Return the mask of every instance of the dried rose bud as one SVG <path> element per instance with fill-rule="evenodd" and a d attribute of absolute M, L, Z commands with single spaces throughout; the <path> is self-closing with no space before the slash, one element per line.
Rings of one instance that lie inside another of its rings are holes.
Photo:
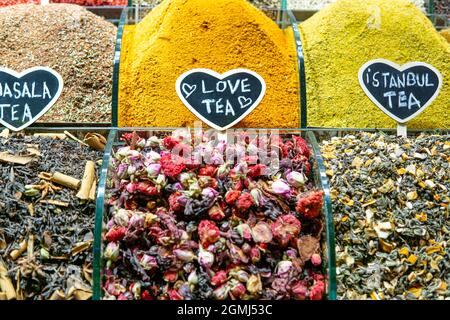
<path fill-rule="evenodd" d="M 276 268 L 277 272 L 277 275 L 281 276 L 282 275 L 289 273 L 293 266 L 292 262 L 287 260 L 285 260 L 279 262 Z"/>
<path fill-rule="evenodd" d="M 271 228 L 267 223 L 263 222 L 258 222 L 252 229 L 252 234 L 253 240 L 257 243 L 267 243 L 271 242 L 273 237 L 272 233 Z"/>
<path fill-rule="evenodd" d="M 227 285 L 222 285 L 213 291 L 213 297 L 217 300 L 223 300 L 227 299 L 230 289 Z"/>
<path fill-rule="evenodd" d="M 247 176 L 250 177 L 255 178 L 266 174 L 267 169 L 266 165 L 262 164 L 257 164 L 251 167 L 250 167 L 247 173 Z"/>
<path fill-rule="evenodd" d="M 184 262 L 190 262 L 194 260 L 195 256 L 195 254 L 190 250 L 174 249 L 176 250 L 173 250 L 174 255 L 180 260 L 181 260 Z"/>
<path fill-rule="evenodd" d="M 145 254 L 141 257 L 139 263 L 144 270 L 150 270 L 158 267 L 157 261 L 155 257 Z"/>
<path fill-rule="evenodd" d="M 160 154 L 154 151 L 150 151 L 150 152 L 146 154 L 146 159 L 147 157 L 150 161 L 155 163 L 156 162 L 160 161 L 161 157 Z"/>
<path fill-rule="evenodd" d="M 218 227 L 216 226 L 214 222 L 207 220 L 202 220 L 199 225 L 198 228 L 198 232 L 201 244 L 205 247 L 206 247 L 210 244 L 215 243 L 220 237 L 220 231 Z"/>
<path fill-rule="evenodd" d="M 111 229 L 106 233 L 105 238 L 107 242 L 114 242 L 122 240 L 125 236 L 127 229 L 126 227 L 113 227 L 113 229 Z"/>
<path fill-rule="evenodd" d="M 156 215 L 151 213 L 147 213 L 144 220 L 144 227 L 147 228 L 154 224 L 155 222 L 159 221 L 159 219 Z"/>
<path fill-rule="evenodd" d="M 149 178 L 156 178 L 160 173 L 161 169 L 161 165 L 157 163 L 153 163 L 149 165 L 148 165 L 146 169 L 147 174 Z"/>
<path fill-rule="evenodd" d="M 296 217 L 291 214 L 283 215 L 277 218 L 277 219 L 273 224 L 272 222 L 271 228 L 274 238 L 280 242 L 281 246 L 286 246 L 291 240 L 296 238 L 300 234 L 301 228 L 301 223 Z"/>
<path fill-rule="evenodd" d="M 300 300 L 305 300 L 308 294 L 308 290 L 305 284 L 301 281 L 300 281 L 291 288 L 292 292 L 295 299 Z"/>
<path fill-rule="evenodd" d="M 104 253 L 104 258 L 109 261 L 113 262 L 117 261 L 118 258 L 120 253 L 120 248 L 118 243 L 114 242 L 109 242 L 106 247 Z"/>
<path fill-rule="evenodd" d="M 217 272 L 216 272 L 212 278 L 211 280 L 211 284 L 214 286 L 218 286 L 226 282 L 227 280 L 227 272 L 222 270 L 221 270 Z"/>
<path fill-rule="evenodd" d="M 129 215 L 126 209 L 118 209 L 114 215 L 114 223 L 118 225 L 124 227 L 128 226 L 129 220 Z"/>
<path fill-rule="evenodd" d="M 206 176 L 213 177 L 216 175 L 217 169 L 215 166 L 210 165 L 206 165 L 206 166 L 199 169 L 198 174 L 200 176 Z"/>
<path fill-rule="evenodd" d="M 170 271 L 165 271 L 163 275 L 163 279 L 167 282 L 172 283 L 176 282 L 178 278 L 178 272 L 176 271 L 172 271 L 168 270 Z"/>
<path fill-rule="evenodd" d="M 236 230 L 240 236 L 246 240 L 251 240 L 252 238 L 252 231 L 249 225 L 244 223 L 240 223 L 236 228 Z"/>
<path fill-rule="evenodd" d="M 228 174 L 230 170 L 228 166 L 228 164 L 223 164 L 219 166 L 217 172 L 217 178 L 222 179 L 224 179 Z"/>
<path fill-rule="evenodd" d="M 214 261 L 214 254 L 211 253 L 211 252 L 201 249 L 200 250 L 198 254 L 198 260 L 200 265 L 208 269 L 213 265 Z"/>
<path fill-rule="evenodd" d="M 244 243 L 241 248 L 242 250 L 245 254 L 249 254 L 250 253 L 252 248 L 250 244 L 246 243 Z"/>
<path fill-rule="evenodd" d="M 137 281 L 139 282 L 134 282 L 130 287 L 132 293 L 135 299 L 138 300 L 141 296 L 141 290 L 142 286 L 141 282 Z"/>
<path fill-rule="evenodd" d="M 272 183 L 272 189 L 273 193 L 286 197 L 290 195 L 291 191 L 291 189 L 289 185 L 283 180 L 282 179 L 278 179 Z"/>
<path fill-rule="evenodd" d="M 169 299 L 172 300 L 184 300 L 184 298 L 177 290 L 173 289 L 168 291 Z"/>
<path fill-rule="evenodd" d="M 132 227 L 137 229 L 142 228 L 144 227 L 145 221 L 144 215 L 140 213 L 134 213 L 129 220 L 129 227 Z"/>
<path fill-rule="evenodd" d="M 234 279 L 232 279 L 228 284 L 228 285 L 230 289 L 230 293 L 233 297 L 238 298 L 242 297 L 246 292 L 246 288 L 243 284 L 238 281 Z"/>
<path fill-rule="evenodd" d="M 222 210 L 218 205 L 215 205 L 209 209 L 208 212 L 209 217 L 213 220 L 218 221 L 222 220 L 225 216 L 225 214 Z"/>
<path fill-rule="evenodd" d="M 262 291 L 262 284 L 261 279 L 259 275 L 251 275 L 248 281 L 247 280 L 247 285 L 246 287 L 248 291 L 252 294 L 257 294 Z"/>
<path fill-rule="evenodd" d="M 325 290 L 325 283 L 322 281 L 315 281 L 314 285 L 313 286 L 310 291 L 310 299 L 313 300 L 322 300 Z"/>
<path fill-rule="evenodd" d="M 307 219 L 313 219 L 319 216 L 323 205 L 323 191 L 315 191 L 307 193 L 298 198 L 296 207 L 296 211 L 302 215 Z"/>
<path fill-rule="evenodd" d="M 265 200 L 262 191 L 256 188 L 252 188 L 254 189 L 251 189 L 250 193 L 252 196 L 254 201 L 257 206 L 261 206 L 265 204 L 266 201 Z"/>
<path fill-rule="evenodd" d="M 289 172 L 286 176 L 287 182 L 292 186 L 297 188 L 302 186 L 306 183 L 307 179 L 305 175 L 302 173 L 295 171 L 291 171 L 293 172 Z"/>
<path fill-rule="evenodd" d="M 316 253 L 311 256 L 311 261 L 314 266 L 318 266 L 321 265 L 322 261 L 321 256 L 318 254 Z"/>
<path fill-rule="evenodd" d="M 180 174 L 178 178 L 180 183 L 184 186 L 187 187 L 189 184 L 189 179 L 190 181 L 193 177 L 193 175 L 192 173 L 184 172 Z"/>
<path fill-rule="evenodd" d="M 120 163 L 117 169 L 117 176 L 119 179 L 123 179 L 127 177 L 128 173 L 128 164 L 124 163 Z"/>
<path fill-rule="evenodd" d="M 219 195 L 219 192 L 214 189 L 210 187 L 207 187 L 202 190 L 202 196 L 206 198 L 213 199 Z"/>
<path fill-rule="evenodd" d="M 249 278 L 249 274 L 245 271 L 240 269 L 234 270 L 234 269 L 229 272 L 230 276 L 231 276 L 241 282 L 247 282 Z"/>
<path fill-rule="evenodd" d="M 199 182 L 195 180 L 191 180 L 189 184 L 189 193 L 190 197 L 195 198 L 199 197 L 201 194 L 202 190 L 198 183 Z"/>
<path fill-rule="evenodd" d="M 193 271 L 189 274 L 188 279 L 189 284 L 195 285 L 198 284 L 198 277 L 196 272 L 195 270 Z"/>
<path fill-rule="evenodd" d="M 136 173 L 137 169 L 137 167 L 135 165 L 131 164 L 130 164 L 127 169 L 127 174 L 130 176 L 134 175 Z"/>
<path fill-rule="evenodd" d="M 240 191 L 235 190 L 231 190 L 227 192 L 225 196 L 225 200 L 227 204 L 232 205 L 236 202 L 240 195 Z"/>
<path fill-rule="evenodd" d="M 239 197 L 237 201 L 236 206 L 240 212 L 246 212 L 253 204 L 254 206 L 254 202 L 253 198 L 250 193 L 244 192 L 239 196 Z"/>
<path fill-rule="evenodd" d="M 233 263 L 237 264 L 241 263 L 241 262 L 245 264 L 248 263 L 249 259 L 238 246 L 235 245 L 230 243 L 228 246 L 229 246 L 229 252 L 230 258 L 232 262 Z"/>
<path fill-rule="evenodd" d="M 254 246 L 251 250 L 250 255 L 252 263 L 256 263 L 260 261 L 261 257 L 261 254 L 259 248 L 255 247 Z"/>

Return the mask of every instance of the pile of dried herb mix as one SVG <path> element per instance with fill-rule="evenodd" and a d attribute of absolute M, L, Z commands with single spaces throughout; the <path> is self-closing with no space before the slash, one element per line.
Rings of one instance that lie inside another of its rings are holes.
<path fill-rule="evenodd" d="M 114 47 L 117 29 L 113 24 L 79 6 L 68 4 L 51 4 L 43 6 L 28 4 L 0 8 L 0 66 L 9 68 L 19 72 L 35 66 L 47 66 L 60 73 L 64 81 L 64 88 L 58 102 L 38 121 L 51 122 L 110 122 Z"/>
<path fill-rule="evenodd" d="M 110 168 L 111 175 L 107 192 L 109 207 L 105 226 L 103 259 L 105 263 L 102 284 L 105 299 L 136 300 L 248 299 L 322 299 L 326 291 L 326 276 L 322 272 L 322 257 L 321 236 L 323 229 L 323 218 L 321 212 L 324 192 L 316 189 L 310 178 L 310 151 L 302 137 L 288 135 L 282 139 L 272 140 L 272 146 L 283 150 L 279 168 L 263 165 L 259 156 L 244 157 L 234 163 L 223 161 L 224 150 L 254 151 L 270 142 L 248 137 L 237 143 L 224 143 L 206 139 L 192 152 L 202 154 L 206 150 L 212 151 L 211 164 L 196 164 L 174 155 L 170 150 L 189 150 L 191 139 L 180 131 L 176 132 L 160 140 L 156 135 L 146 139 L 129 134 L 123 135 L 126 145 L 115 150 Z"/>
<path fill-rule="evenodd" d="M 96 164 L 103 154 L 72 140 L 59 140 L 48 137 L 28 136 L 22 134 L 0 137 L 0 184 L 3 188 L 0 192 L 0 298 L 13 299 L 57 300 L 66 299 L 88 300 L 92 295 L 92 253 L 95 203 L 91 200 L 82 200 L 77 185 L 82 189 L 86 181 L 84 172 L 88 162 Z M 59 179 L 52 178 L 59 172 Z M 91 193 L 95 197 L 95 187 Z"/>
<path fill-rule="evenodd" d="M 450 255 L 448 249 L 450 242 L 450 223 L 449 214 L 450 192 L 450 135 L 421 135 L 416 138 L 407 139 L 376 133 L 359 133 L 321 142 L 321 148 L 331 185 L 336 239 L 338 293 L 339 299 L 448 299 L 450 295 L 449 289 L 450 279 Z"/>

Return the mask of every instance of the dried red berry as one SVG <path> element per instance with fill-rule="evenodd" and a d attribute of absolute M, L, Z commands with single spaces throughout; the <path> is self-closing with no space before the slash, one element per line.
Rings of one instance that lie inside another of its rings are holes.
<path fill-rule="evenodd" d="M 173 158 L 171 154 L 166 154 L 161 157 L 160 163 L 163 171 L 166 176 L 172 177 L 176 176 L 182 172 L 186 167 L 182 160 L 182 158 L 178 157 L 174 157 Z"/>
<path fill-rule="evenodd" d="M 254 203 L 253 197 L 252 197 L 250 193 L 244 192 L 239 197 L 236 205 L 239 211 L 242 212 L 246 212 Z"/>

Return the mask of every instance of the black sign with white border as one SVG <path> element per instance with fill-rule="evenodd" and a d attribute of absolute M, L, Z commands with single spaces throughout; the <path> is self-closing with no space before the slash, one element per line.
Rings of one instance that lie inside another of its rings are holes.
<path fill-rule="evenodd" d="M 401 66 L 391 61 L 384 59 L 376 59 L 366 62 L 360 69 L 358 74 L 359 82 L 363 90 L 370 99 L 376 105 L 386 114 L 399 123 L 405 123 L 417 116 L 429 106 L 439 94 L 442 86 L 442 77 L 439 71 L 431 65 L 421 62 L 413 62 L 405 64 Z"/>
<path fill-rule="evenodd" d="M 233 126 L 239 122 L 258 106 L 265 94 L 266 86 L 264 79 L 258 74 L 248 69 L 236 69 L 220 74 L 212 70 L 200 68 L 190 70 L 182 74 L 176 81 L 176 91 L 183 104 L 195 115 L 201 120 L 211 127 L 218 130 L 224 130 Z"/>
<path fill-rule="evenodd" d="M 48 67 L 37 66 L 23 71 L 19 73 L 8 68 L 0 67 L 0 124 L 4 125 L 5 127 L 14 131 L 19 131 L 27 127 L 36 121 L 43 115 L 53 106 L 60 96 L 63 88 L 63 80 L 59 73 Z"/>

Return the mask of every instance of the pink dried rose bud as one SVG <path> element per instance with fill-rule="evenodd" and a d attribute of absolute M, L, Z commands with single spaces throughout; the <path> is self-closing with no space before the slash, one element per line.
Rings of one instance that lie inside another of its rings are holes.
<path fill-rule="evenodd" d="M 149 178 L 155 178 L 160 174 L 161 170 L 161 165 L 157 163 L 152 163 L 147 166 L 146 171 Z"/>
<path fill-rule="evenodd" d="M 166 282 L 173 283 L 178 280 L 178 272 L 176 271 L 167 271 L 163 273 L 163 278 Z"/>
<path fill-rule="evenodd" d="M 286 176 L 287 182 L 292 186 L 297 188 L 302 186 L 306 183 L 307 179 L 306 176 L 302 173 L 295 171 L 290 171 Z"/>
<path fill-rule="evenodd" d="M 204 246 L 202 247 L 207 247 L 211 244 L 215 243 L 220 237 L 220 231 L 218 227 L 216 226 L 214 222 L 207 220 L 202 220 L 199 225 L 198 228 L 198 232 L 201 244 Z"/>
<path fill-rule="evenodd" d="M 292 287 L 292 292 L 295 299 L 300 300 L 304 300 L 307 298 L 308 294 L 308 289 L 305 284 L 301 281 L 300 281 Z"/>
<path fill-rule="evenodd" d="M 141 257 L 139 263 L 144 270 L 151 270 L 158 267 L 157 261 L 155 257 L 145 254 Z"/>
<path fill-rule="evenodd" d="M 174 255 L 180 260 L 181 260 L 184 262 L 189 262 L 193 261 L 196 256 L 195 255 L 191 250 L 188 250 L 177 249 L 173 250 Z"/>
<path fill-rule="evenodd" d="M 253 240 L 257 243 L 267 243 L 271 242 L 273 237 L 272 233 L 271 228 L 268 223 L 262 222 L 258 222 L 252 229 L 252 234 Z"/>
<path fill-rule="evenodd" d="M 325 283 L 322 281 L 315 281 L 315 282 L 310 292 L 310 299 L 313 300 L 322 300 L 325 290 Z"/>
<path fill-rule="evenodd" d="M 284 180 L 280 179 L 278 179 L 272 183 L 272 192 L 276 194 L 284 197 L 288 197 L 289 196 L 291 192 L 291 188 Z"/>
<path fill-rule="evenodd" d="M 280 275 L 284 275 L 288 273 L 292 270 L 293 265 L 291 261 L 285 260 L 279 262 L 276 268 L 277 270 L 277 275 L 282 276 Z"/>
<path fill-rule="evenodd" d="M 208 251 L 201 249 L 200 250 L 198 254 L 198 260 L 200 265 L 208 269 L 211 268 L 214 262 L 214 254 Z"/>
<path fill-rule="evenodd" d="M 233 297 L 238 298 L 240 298 L 245 295 L 246 291 L 246 287 L 240 282 L 234 279 L 233 279 L 229 281 L 228 285 L 230 288 L 230 293 Z"/>
<path fill-rule="evenodd" d="M 252 238 L 252 231 L 249 225 L 244 223 L 240 223 L 236 228 L 236 230 L 240 236 L 246 240 L 251 240 Z"/>
<path fill-rule="evenodd" d="M 223 300 L 227 299 L 228 295 L 229 295 L 230 289 L 226 284 L 224 284 L 213 291 L 213 297 L 217 300 Z"/>
<path fill-rule="evenodd" d="M 301 228 L 301 223 L 296 217 L 291 214 L 283 215 L 277 218 L 277 220 L 271 225 L 271 229 L 274 237 L 279 242 L 281 246 L 285 247 L 290 241 L 294 239 L 300 234 Z"/>
<path fill-rule="evenodd" d="M 208 213 L 209 217 L 213 220 L 218 221 L 222 220 L 225 216 L 225 214 L 222 210 L 218 205 L 213 205 L 208 211 Z"/>
<path fill-rule="evenodd" d="M 259 248 L 255 247 L 254 246 L 251 250 L 250 255 L 252 263 L 256 263 L 260 261 L 261 257 L 261 253 Z"/>
<path fill-rule="evenodd" d="M 128 225 L 129 219 L 129 215 L 126 209 L 119 209 L 115 212 L 114 217 L 114 221 L 118 226 L 127 227 Z"/>
<path fill-rule="evenodd" d="M 237 269 L 233 269 L 229 272 L 230 276 L 231 276 L 236 279 L 240 282 L 247 282 L 249 278 L 249 274 L 245 271 L 238 268 Z"/>
<path fill-rule="evenodd" d="M 104 257 L 106 260 L 114 262 L 117 261 L 119 256 L 120 250 L 119 244 L 115 242 L 109 242 L 104 252 Z"/>
<path fill-rule="evenodd" d="M 311 261 L 314 266 L 318 266 L 321 265 L 322 261 L 321 256 L 318 254 L 316 253 L 311 256 Z"/>
<path fill-rule="evenodd" d="M 218 286 L 226 282 L 228 277 L 226 271 L 221 270 L 217 272 L 216 272 L 212 278 L 211 280 L 211 284 L 214 286 Z"/>
<path fill-rule="evenodd" d="M 168 291 L 169 299 L 172 300 L 184 300 L 184 298 L 177 290 L 173 289 Z"/>

